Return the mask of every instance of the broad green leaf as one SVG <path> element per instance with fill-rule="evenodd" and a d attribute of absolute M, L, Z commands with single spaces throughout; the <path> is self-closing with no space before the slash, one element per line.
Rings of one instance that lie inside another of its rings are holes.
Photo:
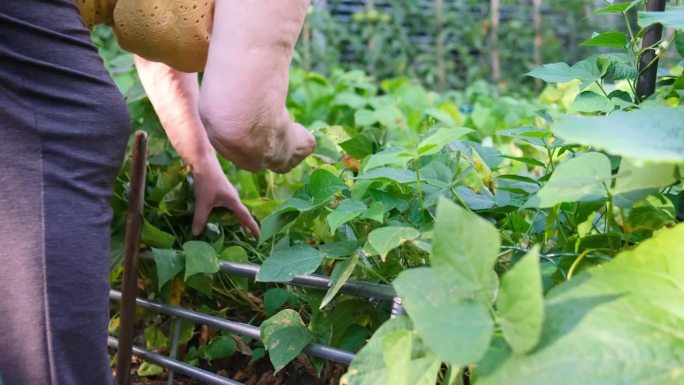
<path fill-rule="evenodd" d="M 684 162 L 684 131 L 681 124 L 684 119 L 684 107 L 677 108 L 661 107 L 650 107 L 630 112 L 618 111 L 604 117 L 581 117 L 567 116 L 555 125 L 553 131 L 567 142 L 577 143 L 595 147 L 606 151 L 614 155 L 624 156 L 638 162 L 660 162 L 679 163 Z"/>
<path fill-rule="evenodd" d="M 564 202 L 579 202 L 594 201 L 604 199 L 607 195 L 605 186 L 609 186 L 611 179 L 611 166 L 608 157 L 600 153 L 590 152 L 571 159 L 557 166 L 550 179 L 537 194 L 528 200 L 524 207 L 548 208 Z"/>
<path fill-rule="evenodd" d="M 372 155 L 367 159 L 363 165 L 363 172 L 367 172 L 375 168 L 383 166 L 390 166 L 404 168 L 406 165 L 413 157 L 410 153 L 403 149 L 399 148 L 394 148 L 382 151 Z"/>
<path fill-rule="evenodd" d="M 339 145 L 346 153 L 355 158 L 360 160 L 373 153 L 374 148 L 374 144 L 372 139 L 365 134 L 360 134 L 352 138 L 339 144 Z"/>
<path fill-rule="evenodd" d="M 266 315 L 270 316 L 274 314 L 284 306 L 288 301 L 292 299 L 291 293 L 284 289 L 280 288 L 274 288 L 267 290 L 264 294 L 264 308 Z"/>
<path fill-rule="evenodd" d="M 159 376 L 164 372 L 164 368 L 146 361 L 138 367 L 137 371 L 137 375 L 141 377 L 146 377 Z"/>
<path fill-rule="evenodd" d="M 562 62 L 558 63 L 548 64 L 538 68 L 526 74 L 528 76 L 539 78 L 549 83 L 563 83 L 578 79 L 581 83 L 580 90 L 584 90 L 591 84 L 602 77 L 609 68 L 606 66 L 601 67 L 601 63 L 597 57 L 593 56 L 575 64 L 571 67 Z"/>
<path fill-rule="evenodd" d="M 216 359 L 227 358 L 233 356 L 237 350 L 236 344 L 232 337 L 227 335 L 222 335 L 211 340 L 206 346 L 202 346 L 199 351 L 199 356 L 204 359 L 210 362 Z"/>
<path fill-rule="evenodd" d="M 370 171 L 358 176 L 356 180 L 388 180 L 396 182 L 401 184 L 412 183 L 416 182 L 417 178 L 415 172 L 406 169 L 382 167 Z"/>
<path fill-rule="evenodd" d="M 355 124 L 358 126 L 370 126 L 378 122 L 373 113 L 373 111 L 365 109 L 361 109 L 356 111 L 354 115 Z"/>
<path fill-rule="evenodd" d="M 506 340 L 516 353 L 525 353 L 534 348 L 540 339 L 544 317 L 543 291 L 539 257 L 539 247 L 535 247 L 525 256 L 509 271 L 502 277 L 499 295 L 497 299 L 498 320 Z"/>
<path fill-rule="evenodd" d="M 628 208 L 637 202 L 665 187 L 675 184 L 679 179 L 678 171 L 676 165 L 666 164 L 655 164 L 637 165 L 625 158 L 622 161 L 618 175 L 616 177 L 615 186 L 611 189 L 611 193 L 614 203 L 619 207 Z"/>
<path fill-rule="evenodd" d="M 261 282 L 287 282 L 298 276 L 308 274 L 313 272 L 318 268 L 324 257 L 322 253 L 317 250 L 305 245 L 296 245 L 289 248 L 274 251 L 272 255 L 264 261 L 255 279 Z"/>
<path fill-rule="evenodd" d="M 286 211 L 288 212 L 276 213 L 270 215 L 262 221 L 261 226 L 260 239 L 259 237 L 258 246 L 262 245 L 271 238 L 275 236 L 280 230 L 295 220 L 300 214 L 298 211 Z"/>
<path fill-rule="evenodd" d="M 185 266 L 185 257 L 177 251 L 169 249 L 158 249 L 152 248 L 152 254 L 156 264 L 158 289 L 161 291 L 162 286 L 183 270 Z"/>
<path fill-rule="evenodd" d="M 472 292 L 462 291 L 459 286 L 452 285 L 437 274 L 436 269 L 426 267 L 403 271 L 393 283 L 407 313 L 411 317 L 416 330 L 431 350 L 435 352 L 440 359 L 455 366 L 464 366 L 478 361 L 487 351 L 493 331 L 493 322 L 485 305 L 472 298 Z"/>
<path fill-rule="evenodd" d="M 363 219 L 369 219 L 375 221 L 379 223 L 384 223 L 384 214 L 385 210 L 384 206 L 382 202 L 373 202 L 363 214 L 360 218 Z"/>
<path fill-rule="evenodd" d="M 435 154 L 441 151 L 443 147 L 452 142 L 459 139 L 465 135 L 473 132 L 473 130 L 465 127 L 442 127 L 434 133 L 426 138 L 418 144 L 417 155 L 420 156 L 425 156 Z"/>
<path fill-rule="evenodd" d="M 400 246 L 404 243 L 418 238 L 421 235 L 419 231 L 411 227 L 390 226 L 377 229 L 371 232 L 368 236 L 368 241 L 373 248 L 378 252 L 384 262 L 385 261 L 387 254 L 392 250 Z"/>
<path fill-rule="evenodd" d="M 579 94 L 578 94 L 571 108 L 570 112 L 598 113 L 596 112 L 604 113 L 608 113 L 614 110 L 615 107 L 612 101 L 604 96 L 591 91 L 585 91 Z"/>
<path fill-rule="evenodd" d="M 616 4 L 611 5 L 600 9 L 592 13 L 595 14 L 612 13 L 622 13 L 627 11 L 636 5 L 643 2 L 643 0 L 633 0 L 635 1 Z"/>
<path fill-rule="evenodd" d="M 219 271 L 220 267 L 216 251 L 214 249 L 209 243 L 198 241 L 189 241 L 183 244 L 183 249 L 185 253 L 185 280 L 196 274 L 203 273 L 213 274 Z"/>
<path fill-rule="evenodd" d="M 548 83 L 564 83 L 577 79 L 576 75 L 569 65 L 563 62 L 546 64 L 533 70 L 525 75 L 538 78 Z"/>
<path fill-rule="evenodd" d="M 605 62 L 594 56 L 578 62 L 573 65 L 572 69 L 576 76 L 576 78 L 580 80 L 580 90 L 582 91 L 590 85 L 601 78 L 607 71 L 609 66 L 605 64 Z"/>
<path fill-rule="evenodd" d="M 318 205 L 326 202 L 332 198 L 337 192 L 348 189 L 348 186 L 338 177 L 326 170 L 322 169 L 318 169 L 312 173 L 309 184 L 311 193 L 314 199 L 314 205 Z"/>
<path fill-rule="evenodd" d="M 618 48 L 623 49 L 627 44 L 627 38 L 625 33 L 621 32 L 612 31 L 610 32 L 605 32 L 592 37 L 592 38 L 582 43 L 581 46 L 596 46 Z"/>
<path fill-rule="evenodd" d="M 143 220 L 143 224 L 141 234 L 141 241 L 147 245 L 158 248 L 163 249 L 167 249 L 172 248 L 175 242 L 175 237 L 171 234 L 167 233 L 163 231 L 151 224 L 147 220 Z"/>
<path fill-rule="evenodd" d="M 333 270 L 330 279 L 331 285 L 321 303 L 319 308 L 322 309 L 331 301 L 350 277 L 359 261 L 359 253 L 354 253 L 347 259 L 337 264 Z"/>
<path fill-rule="evenodd" d="M 168 344 L 168 340 L 161 329 L 155 326 L 150 326 L 145 328 L 144 332 L 145 344 L 148 349 L 163 349 L 167 348 Z"/>
<path fill-rule="evenodd" d="M 367 206 L 362 201 L 351 199 L 345 200 L 332 212 L 326 217 L 326 220 L 333 234 L 337 228 L 343 224 L 358 217 L 367 210 Z"/>
<path fill-rule="evenodd" d="M 319 245 L 319 251 L 329 258 L 339 258 L 346 257 L 350 255 L 356 251 L 363 244 L 357 240 L 346 240 L 327 244 Z"/>
<path fill-rule="evenodd" d="M 201 273 L 203 274 L 196 274 L 190 277 L 186 280 L 187 287 L 191 288 L 211 299 L 213 292 L 211 278 L 208 274 Z"/>
<path fill-rule="evenodd" d="M 638 24 L 643 28 L 653 24 L 660 23 L 666 28 L 671 28 L 680 30 L 684 28 L 684 6 L 673 6 L 668 8 L 663 12 L 638 12 Z"/>
<path fill-rule="evenodd" d="M 679 30 L 675 32 L 675 37 L 674 41 L 675 47 L 679 55 L 684 57 L 684 31 Z M 682 78 L 681 75 L 678 80 Z"/>
<path fill-rule="evenodd" d="M 545 299 L 545 318 L 542 337 L 538 346 L 529 354 L 514 354 L 493 346 L 488 355 L 475 370 L 476 385 L 577 385 L 614 385 L 639 384 L 678 385 L 684 383 L 684 261 L 684 224 L 674 228 L 662 230 L 634 249 L 620 253 L 613 261 L 586 271 L 553 289 Z"/>
<path fill-rule="evenodd" d="M 438 108 L 429 108 L 424 112 L 431 117 L 444 124 L 451 126 L 455 126 L 456 124 L 455 120 L 449 113 Z"/>
<path fill-rule="evenodd" d="M 264 321 L 261 325 L 260 335 L 272 363 L 276 372 L 280 371 L 282 368 L 296 358 L 313 339 L 313 335 L 310 330 L 306 327 L 299 314 L 295 310 L 287 309 L 280 312 L 274 316 Z"/>
<path fill-rule="evenodd" d="M 433 353 L 426 348 L 418 336 L 412 329 L 411 322 L 405 317 L 400 317 L 389 321 L 382 325 L 368 342 L 355 357 L 346 373 L 339 383 L 343 385 L 435 385 L 437 378 L 437 374 L 441 363 Z"/>
<path fill-rule="evenodd" d="M 432 265 L 438 275 L 455 290 L 480 299 L 485 303 L 492 302 L 498 283 L 497 276 L 493 269 L 500 250 L 500 236 L 495 226 L 486 220 L 443 198 L 438 203 L 434 232 Z"/>

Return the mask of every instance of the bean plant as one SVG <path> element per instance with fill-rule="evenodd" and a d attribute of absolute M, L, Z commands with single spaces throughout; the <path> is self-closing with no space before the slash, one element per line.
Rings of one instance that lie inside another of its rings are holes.
<path fill-rule="evenodd" d="M 227 212 L 215 212 L 204 234 L 194 238 L 189 231 L 193 204 L 191 174 L 170 146 L 135 75 L 130 57 L 113 46 L 107 30 L 98 30 L 95 35 L 117 83 L 127 97 L 136 128 L 149 132 L 150 144 L 142 242 L 141 280 L 145 297 L 261 326 L 262 342 L 202 331 L 190 323 L 181 325 L 182 359 L 199 366 L 234 355 L 251 355 L 252 362 L 268 357 L 275 371 L 284 370 L 313 341 L 358 353 L 341 382 L 348 385 L 421 384 L 678 384 L 684 382 L 684 287 L 684 229 L 677 218 L 684 150 L 684 108 L 680 107 L 683 67 L 662 67 L 655 95 L 636 95 L 640 57 L 650 49 L 662 60 L 684 50 L 678 30 L 684 30 L 684 8 L 674 3 L 663 13 L 645 12 L 643 1 L 609 2 L 591 17 L 621 16 L 626 31 L 603 31 L 587 37 L 583 45 L 597 51 L 579 63 L 549 63 L 526 74 L 548 84 L 535 99 L 501 94 L 497 87 L 480 80 L 461 90 L 432 92 L 408 76 L 377 81 L 362 71 L 334 71 L 326 75 L 293 68 L 287 105 L 292 117 L 312 130 L 318 144 L 316 152 L 290 174 L 247 173 L 222 160 L 224 170 L 261 224 L 261 238 L 252 240 Z M 389 320 L 389 304 L 340 295 L 340 287 L 350 279 L 391 284 L 403 303 L 406 315 Z M 112 283 L 118 283 L 129 178 L 123 170 L 116 185 L 112 237 Z M 147 348 L 168 351 L 171 328 L 164 320 L 141 314 Z M 261 264 L 255 283 L 218 274 L 220 260 Z M 332 284 L 326 292 L 284 286 L 293 278 L 310 272 L 329 276 Z M 663 41 L 651 47 L 641 47 L 645 27 L 661 22 L 668 30 Z M 146 363 L 140 374 L 158 375 L 163 369 Z M 312 366 L 320 372 L 326 363 L 310 358 Z M 116 329 L 118 316 L 114 310 L 111 329 Z"/>

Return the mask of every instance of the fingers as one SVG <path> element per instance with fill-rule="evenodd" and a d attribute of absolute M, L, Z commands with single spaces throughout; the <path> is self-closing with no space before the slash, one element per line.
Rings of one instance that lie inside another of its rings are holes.
<path fill-rule="evenodd" d="M 192 227 L 192 235 L 196 236 L 200 235 L 205 228 L 208 218 L 213 207 L 207 204 L 201 200 L 196 200 L 193 218 Z"/>
<path fill-rule="evenodd" d="M 254 237 L 258 239 L 260 235 L 260 230 L 259 226 L 250 213 L 246 207 L 237 199 L 231 204 L 226 205 L 231 210 L 242 226 L 251 232 Z"/>

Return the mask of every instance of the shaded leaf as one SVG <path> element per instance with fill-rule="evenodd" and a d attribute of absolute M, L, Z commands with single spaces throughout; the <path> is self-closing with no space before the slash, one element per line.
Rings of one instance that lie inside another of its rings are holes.
<path fill-rule="evenodd" d="M 277 373 L 286 365 L 297 357 L 309 343 L 313 341 L 313 334 L 305 325 L 300 316 L 295 310 L 287 309 L 280 312 L 274 316 L 264 321 L 261 325 L 260 335 L 272 363 Z"/>
<path fill-rule="evenodd" d="M 297 245 L 284 249 L 274 251 L 272 255 L 264 261 L 255 279 L 261 282 L 286 282 L 291 281 L 294 277 L 311 273 L 315 271 L 323 260 L 324 256 L 321 252 L 306 245 Z"/>

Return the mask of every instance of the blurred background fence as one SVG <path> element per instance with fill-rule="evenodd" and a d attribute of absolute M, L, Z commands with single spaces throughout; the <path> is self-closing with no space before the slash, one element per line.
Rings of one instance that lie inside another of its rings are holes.
<path fill-rule="evenodd" d="M 328 74 L 333 68 L 360 69 L 379 79 L 404 75 L 420 79 L 426 87 L 439 90 L 461 88 L 477 79 L 490 79 L 505 89 L 534 85 L 533 81 L 520 75 L 549 60 L 578 61 L 585 53 L 578 44 L 590 37 L 595 22 L 601 22 L 603 31 L 612 19 L 591 17 L 592 11 L 605 4 L 604 0 L 314 0 L 297 50 L 296 63 L 308 69 Z"/>

